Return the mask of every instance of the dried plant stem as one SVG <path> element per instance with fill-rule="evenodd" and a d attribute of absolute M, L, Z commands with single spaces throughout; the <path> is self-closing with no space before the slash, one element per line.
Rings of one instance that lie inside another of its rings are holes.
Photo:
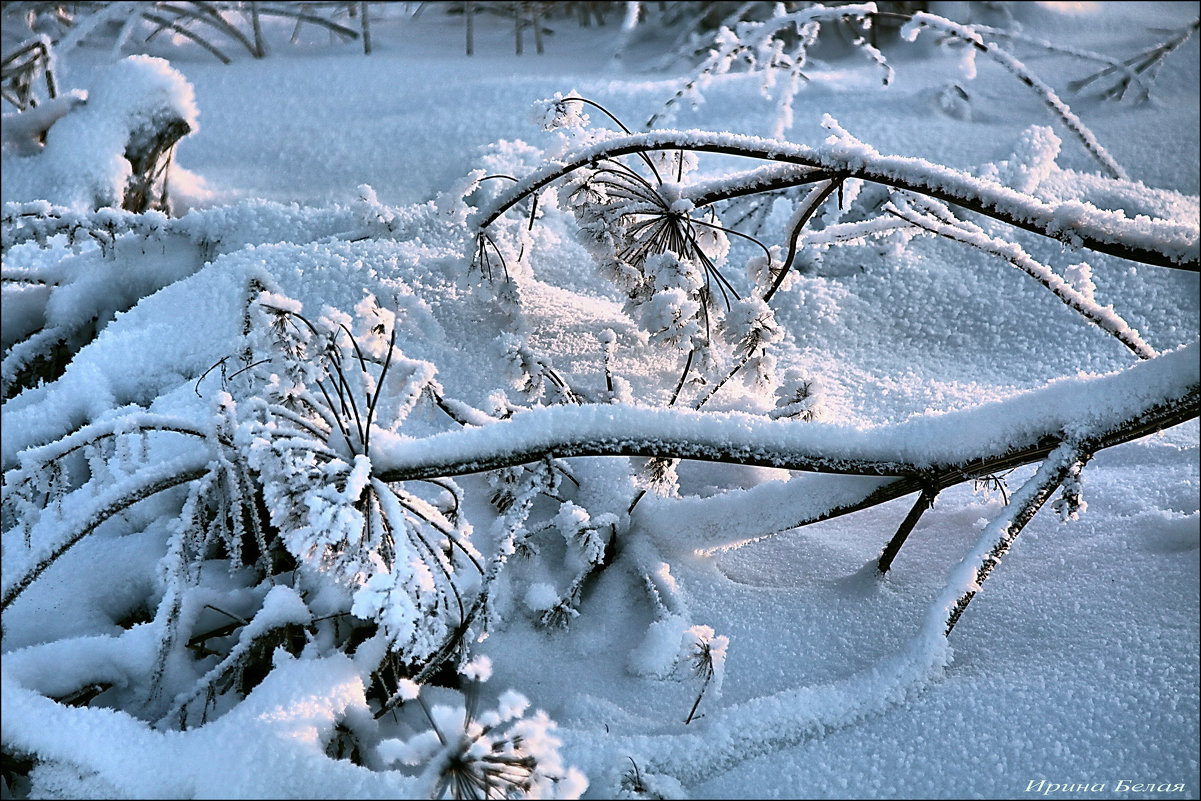
<path fill-rule="evenodd" d="M 830 195 L 841 188 L 845 178 L 840 176 L 832 179 L 826 185 L 814 189 L 801 205 L 794 215 L 789 236 L 789 249 L 779 272 L 769 289 L 764 293 L 763 300 L 769 301 L 783 283 L 791 267 L 796 255 L 800 236 L 805 226 Z"/>
<path fill-rule="evenodd" d="M 148 12 L 142 12 L 144 18 L 161 26 L 147 37 L 148 41 L 163 30 L 169 30 L 191 40 L 211 53 L 223 63 L 228 64 L 232 63 L 231 59 L 205 39 L 177 22 L 165 18 Z"/>
<path fill-rule="evenodd" d="M 894 559 L 900 548 L 914 528 L 924 512 L 932 507 L 938 491 L 931 485 L 926 485 L 922 490 L 910 511 L 893 537 L 888 543 L 881 554 L 877 562 L 877 567 L 880 573 L 885 573 L 889 570 Z"/>
<path fill-rule="evenodd" d="M 1111 309 L 1104 309 L 1069 285 L 1051 270 L 1028 255 L 1016 244 L 988 236 L 979 227 L 947 215 L 949 219 L 940 219 L 889 203 L 885 207 L 885 211 L 913 225 L 935 234 L 1000 257 L 1037 280 L 1067 306 L 1116 339 L 1142 360 L 1154 358 L 1158 353 L 1141 338 L 1136 330 L 1132 328 Z"/>
<path fill-rule="evenodd" d="M 147 471 L 159 476 L 129 487 L 123 486 L 98 496 L 85 516 L 70 525 L 70 533 L 17 579 L 4 588 L 0 609 L 5 609 L 21 595 L 27 588 L 65 553 L 112 516 L 142 500 L 174 487 L 194 481 L 204 476 L 210 469 L 209 460 L 206 454 L 185 457 L 171 465 L 164 471 L 161 465 Z"/>
<path fill-rule="evenodd" d="M 691 723 L 694 718 L 697 709 L 702 699 L 709 682 L 709 678 L 706 678 L 696 698 L 684 723 L 687 725 Z"/>
<path fill-rule="evenodd" d="M 1056 448 L 1043 463 L 1037 473 L 1015 493 L 1012 503 L 1014 510 L 995 521 L 986 532 L 996 535 L 993 544 L 972 569 L 973 577 L 966 589 L 960 590 L 947 615 L 945 633 L 948 637 L 967 606 L 1020 533 L 1071 472 L 1079 470 L 1090 458 L 1090 452 L 1076 444 L 1065 442 Z"/>
<path fill-rule="evenodd" d="M 359 8 L 361 27 L 361 31 L 364 53 L 366 55 L 370 55 L 372 49 L 368 9 L 369 3 L 364 0 L 358 4 Z"/>
<path fill-rule="evenodd" d="M 1105 58 L 1108 66 L 1090 76 L 1070 84 L 1072 91 L 1079 92 L 1095 81 L 1107 78 L 1117 73 L 1122 76 L 1116 83 L 1103 93 L 1104 98 L 1123 100 L 1132 85 L 1138 84 L 1138 101 L 1150 100 L 1150 85 L 1164 59 L 1186 42 L 1201 28 L 1201 19 L 1196 19 L 1191 25 L 1181 30 L 1172 38 L 1121 62 Z M 1149 73 L 1145 84 L 1141 79 L 1144 73 Z"/>
<path fill-rule="evenodd" d="M 474 25 L 475 3 L 469 0 L 464 3 L 464 7 L 466 40 L 466 55 L 470 56 L 474 54 Z"/>
<path fill-rule="evenodd" d="M 1100 144 L 1094 135 L 1055 92 L 1052 88 L 1028 70 L 1024 65 L 1005 50 L 985 42 L 973 28 L 956 23 L 939 16 L 919 12 L 912 15 L 912 21 L 920 26 L 936 30 L 967 43 L 978 51 L 984 53 L 1014 75 L 1025 85 L 1031 88 L 1081 142 L 1087 151 L 1097 160 L 1109 177 L 1121 180 L 1129 180 L 1125 171 Z"/>

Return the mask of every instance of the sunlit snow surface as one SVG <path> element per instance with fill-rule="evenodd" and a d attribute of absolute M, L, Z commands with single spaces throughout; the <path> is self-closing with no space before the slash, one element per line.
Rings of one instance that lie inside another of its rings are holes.
<path fill-rule="evenodd" d="M 772 468 L 681 464 L 679 499 L 646 497 L 635 514 L 687 606 L 653 624 L 639 576 L 615 568 L 602 573 L 567 631 L 536 629 L 521 612 L 550 604 L 545 585 L 500 588 L 510 620 L 477 646 L 492 662 L 486 706 L 511 687 L 556 721 L 562 761 L 587 775 L 586 797 L 614 797 L 633 764 L 653 792 L 699 798 L 850 798 L 1199 797 L 1200 435 L 1197 420 L 1098 454 L 1082 473 L 1087 511 L 1064 524 L 1048 506 L 1032 521 L 945 641 L 931 611 L 1003 509 L 1002 494 L 963 484 L 939 495 L 883 580 L 869 570 L 912 503 L 909 498 L 805 528 L 785 531 L 790 514 L 839 490 L 838 480 L 799 480 Z M 435 199 L 475 168 L 526 176 L 562 143 L 533 123 L 535 101 L 572 90 L 605 106 L 635 130 L 676 92 L 682 70 L 655 69 L 657 42 L 639 39 L 616 61 L 619 25 L 587 30 L 561 19 L 540 55 L 513 56 L 509 29 L 478 24 L 475 56 L 463 56 L 462 20 L 428 10 L 412 19 L 398 3 L 373 29 L 374 54 L 365 58 L 355 44 L 291 44 L 279 29 L 268 57 L 225 66 L 184 47 L 161 52 L 192 86 L 198 130 L 177 147 L 178 164 L 202 180 L 175 188 L 191 209 L 121 274 L 86 252 L 72 269 L 89 276 L 45 310 L 52 323 L 94 306 L 109 315 L 135 297 L 57 381 L 3 404 L 4 469 L 22 452 L 141 403 L 161 415 L 196 415 L 221 387 L 211 368 L 239 341 L 245 282 L 256 276 L 315 312 L 325 304 L 350 313 L 369 291 L 398 310 L 406 357 L 435 363 L 448 396 L 486 407 L 504 325 L 478 275 L 466 281 L 467 222 Z M 406 777 L 326 758 L 322 745 L 337 721 L 370 717 L 358 668 L 348 657 L 281 661 L 238 708 L 187 732 L 163 732 L 113 710 L 62 707 L 45 698 L 70 689 L 79 664 L 119 682 L 153 662 L 154 634 L 122 633 L 110 620 L 147 589 L 165 533 L 147 531 L 80 544 L 4 613 L 3 743 L 59 760 L 34 778 L 42 797 L 405 797 L 416 785 Z M 962 453 L 997 434 L 993 403 L 1035 390 L 1018 421 L 1071 412 L 1075 382 L 1130 367 L 1135 357 L 1009 264 L 948 241 L 920 240 L 889 259 L 858 263 L 847 250 L 780 292 L 781 360 L 821 382 L 824 427 L 798 436 L 833 452 Z M 787 140 L 815 148 L 832 136 L 825 117 L 878 152 L 1014 182 L 1037 181 L 1039 198 L 1102 197 L 1106 207 L 1197 223 L 1199 71 L 1196 37 L 1163 64 L 1149 104 L 1107 103 L 1065 89 L 1093 65 L 1026 45 L 1023 63 L 1062 94 L 1132 180 L 1120 187 L 1096 177 L 1097 163 L 1012 73 L 978 55 L 969 81 L 958 54 L 938 50 L 930 37 L 886 51 L 896 79 L 882 87 L 879 69 L 857 54 L 810 65 Z M 530 266 L 515 268 L 530 343 L 591 390 L 602 386 L 603 331 L 615 336 L 613 373 L 634 385 L 643 404 L 665 405 L 680 371 L 679 353 L 647 344 L 574 236 L 571 217 L 547 205 L 530 235 Z M 1198 275 L 1089 255 L 1090 293 L 1119 314 L 1155 350 L 1197 357 Z M 1124 58 L 1196 18 L 1199 3 L 1012 3 L 1027 35 Z M 695 111 L 684 105 L 666 127 L 763 137 L 775 123 L 755 76 L 729 75 L 708 84 Z M 700 623 L 727 640 L 720 677 L 685 725 L 698 685 L 671 668 L 682 637 L 697 637 Z M 519 416 L 508 425 L 448 434 L 446 449 L 477 442 L 498 450 L 557 430 L 526 431 Z M 733 387 L 710 405 L 731 428 L 771 406 L 747 387 Z M 1031 126 L 1052 127 L 1062 144 L 1037 176 L 1012 174 L 1014 154 L 1046 146 Z M 63 86 L 88 89 L 108 51 L 79 49 L 61 65 Z M 601 487 L 629 480 L 625 470 L 599 457 L 575 461 L 578 479 Z M 254 624 L 304 619 L 304 606 L 277 587 Z M 446 455 L 399 439 L 379 442 L 381 458 L 401 462 Z M 1061 269 L 1081 259 L 1054 244 L 1025 239 L 1032 253 Z M 5 270 L 37 267 L 45 252 L 28 246 L 6 253 Z M 30 561 L 5 540 L 4 586 Z M 596 422 L 567 408 L 554 420 L 568 432 Z M 446 421 L 413 417 L 405 433 L 425 437 Z M 705 178 L 718 178 L 735 165 L 716 156 L 700 165 Z M 26 311 L 5 301 L 5 329 L 27 325 Z M 966 106 L 948 106 L 945 90 L 956 82 L 971 96 Z M 1036 473 L 1032 465 L 1007 476 L 1011 494 Z M 1195 364 L 1159 381 L 1197 381 Z M 943 3 L 938 13 L 971 13 L 973 3 Z M 700 435 L 721 437 L 727 429 L 697 421 Z M 123 566 L 113 574 L 87 569 L 103 561 Z M 485 183 L 481 204 L 506 188 Z M 209 264 L 193 261 L 203 240 Z M 664 424 L 648 409 L 646 430 Z"/>

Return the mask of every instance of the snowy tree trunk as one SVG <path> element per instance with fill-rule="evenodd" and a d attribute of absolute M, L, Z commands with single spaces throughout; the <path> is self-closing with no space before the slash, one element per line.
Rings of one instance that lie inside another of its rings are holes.
<path fill-rule="evenodd" d="M 471 56 L 474 52 L 474 2 L 465 2 L 464 6 L 466 39 L 466 55 Z"/>
<path fill-rule="evenodd" d="M 371 55 L 371 45 L 370 30 L 368 8 L 369 4 L 364 1 L 359 4 L 359 8 L 361 17 L 361 30 L 363 42 L 364 54 Z"/>

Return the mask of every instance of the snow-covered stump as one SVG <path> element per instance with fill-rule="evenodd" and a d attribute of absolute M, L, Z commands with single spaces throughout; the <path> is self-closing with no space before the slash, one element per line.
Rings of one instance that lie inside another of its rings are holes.
<path fill-rule="evenodd" d="M 139 213 L 151 210 L 165 211 L 169 209 L 168 186 L 168 173 L 175 145 L 185 136 L 192 132 L 192 126 L 182 117 L 169 117 L 165 119 L 157 119 L 145 127 L 131 131 L 129 141 L 124 154 L 131 166 L 132 173 L 128 180 L 120 206 L 127 211 Z"/>

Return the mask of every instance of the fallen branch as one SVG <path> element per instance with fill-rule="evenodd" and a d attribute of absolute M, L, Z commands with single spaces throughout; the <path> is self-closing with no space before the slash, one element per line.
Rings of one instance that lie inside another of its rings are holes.
<path fill-rule="evenodd" d="M 913 225 L 934 234 L 975 248 L 1003 259 L 1032 277 L 1049 290 L 1062 302 L 1102 330 L 1114 337 L 1141 359 L 1155 358 L 1157 352 L 1124 320 L 1110 307 L 1103 307 L 1073 287 L 1048 267 L 1029 256 L 1019 245 L 990 236 L 977 226 L 948 215 L 938 217 L 909 208 L 907 204 L 888 202 L 883 210 Z"/>

